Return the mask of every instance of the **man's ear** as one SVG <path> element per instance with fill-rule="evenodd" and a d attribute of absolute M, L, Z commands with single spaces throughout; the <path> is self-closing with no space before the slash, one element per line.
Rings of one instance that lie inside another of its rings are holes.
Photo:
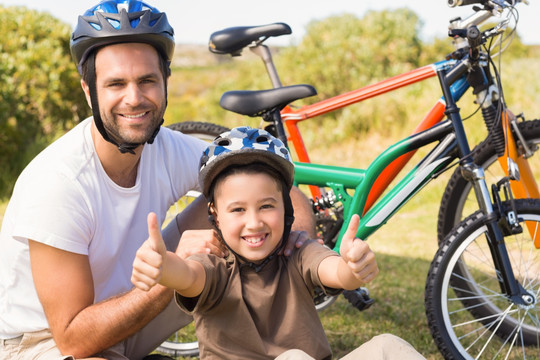
<path fill-rule="evenodd" d="M 90 96 L 90 91 L 88 86 L 85 81 L 81 79 L 81 86 L 85 94 L 86 100 L 90 108 L 92 108 Z"/>

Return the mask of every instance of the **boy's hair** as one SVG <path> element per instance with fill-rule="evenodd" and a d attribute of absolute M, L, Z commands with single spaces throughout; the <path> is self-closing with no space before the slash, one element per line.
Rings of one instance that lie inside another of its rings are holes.
<path fill-rule="evenodd" d="M 242 165 L 236 165 L 230 166 L 222 171 L 218 174 L 214 178 L 209 190 L 209 195 L 208 199 L 213 202 L 215 189 L 219 183 L 229 176 L 239 174 L 259 174 L 261 173 L 266 174 L 272 178 L 277 184 L 279 189 L 282 194 L 286 191 L 286 184 L 285 180 L 281 174 L 272 168 L 265 164 L 260 162 L 253 162 L 253 163 Z"/>

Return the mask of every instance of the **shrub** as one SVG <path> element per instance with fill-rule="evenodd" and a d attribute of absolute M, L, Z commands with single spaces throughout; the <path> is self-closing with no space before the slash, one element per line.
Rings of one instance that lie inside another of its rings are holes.
<path fill-rule="evenodd" d="M 52 140 L 90 113 L 79 83 L 79 77 L 69 51 L 70 26 L 45 13 L 29 10 L 23 7 L 0 7 L 0 52 L 0 161 L 2 168 L 0 175 L 0 198 L 5 198 L 10 195 L 16 178 L 27 163 Z"/>

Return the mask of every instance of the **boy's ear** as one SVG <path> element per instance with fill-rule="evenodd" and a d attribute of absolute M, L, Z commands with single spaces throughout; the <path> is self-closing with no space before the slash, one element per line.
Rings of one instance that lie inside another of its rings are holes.
<path fill-rule="evenodd" d="M 208 219 L 209 221 L 213 226 L 218 227 L 217 214 L 217 213 L 213 204 L 214 203 L 208 203 L 208 215 L 209 213 Z"/>

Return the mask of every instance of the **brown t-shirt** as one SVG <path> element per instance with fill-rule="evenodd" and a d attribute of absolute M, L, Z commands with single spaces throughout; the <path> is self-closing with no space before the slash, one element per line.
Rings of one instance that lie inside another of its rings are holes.
<path fill-rule="evenodd" d="M 186 298 L 176 293 L 176 301 L 183 310 L 194 316 L 199 344 L 201 359 L 273 359 L 284 351 L 292 349 L 300 349 L 317 359 L 331 359 L 331 350 L 313 302 L 313 291 L 317 286 L 322 288 L 317 271 L 320 261 L 329 256 L 337 256 L 335 252 L 324 247 L 316 241 L 309 241 L 289 257 L 275 256 L 258 274 L 250 266 L 242 266 L 234 256 L 224 259 L 211 255 L 198 254 L 190 257 L 201 262 L 205 268 L 207 279 L 206 284 L 200 296 L 196 298 Z M 340 291 L 333 289 L 324 289 L 327 293 L 336 294 Z"/>

